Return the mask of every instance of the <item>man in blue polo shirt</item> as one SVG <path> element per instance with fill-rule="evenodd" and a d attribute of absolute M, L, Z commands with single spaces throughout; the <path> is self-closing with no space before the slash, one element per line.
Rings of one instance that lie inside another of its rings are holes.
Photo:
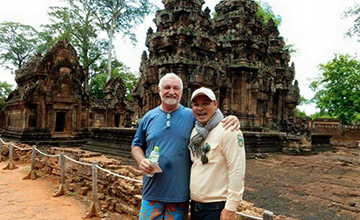
<path fill-rule="evenodd" d="M 181 79 L 175 73 L 169 73 L 160 79 L 159 86 L 159 92 L 162 102 L 159 106 L 151 110 L 142 118 L 132 143 L 132 154 L 144 176 L 143 181 L 142 201 L 140 213 L 140 219 L 148 220 L 155 219 L 169 219 L 182 220 L 187 218 L 188 213 L 190 169 L 191 165 L 188 147 L 191 132 L 195 122 L 192 110 L 179 104 L 181 98 L 183 86 Z M 163 172 L 159 173 L 155 173 L 153 177 L 146 176 L 154 172 L 153 167 L 148 159 L 150 153 L 155 146 L 159 146 L 160 151 L 159 165 Z M 239 122 L 236 117 L 232 116 L 224 119 L 224 127 L 235 129 L 239 129 Z"/>

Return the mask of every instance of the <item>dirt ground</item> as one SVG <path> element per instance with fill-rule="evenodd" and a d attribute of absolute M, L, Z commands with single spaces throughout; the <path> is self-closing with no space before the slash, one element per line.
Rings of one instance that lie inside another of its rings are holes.
<path fill-rule="evenodd" d="M 0 205 L 1 209 L 0 220 L 12 220 L 10 219 L 24 220 L 80 220 L 85 211 L 84 209 L 84 205 L 70 196 L 64 196 L 56 198 L 52 197 L 52 195 L 56 188 L 57 184 L 50 181 L 45 181 L 42 178 L 34 180 L 22 180 L 29 170 L 29 166 L 17 165 L 19 168 L 15 170 L 2 170 L 2 168 L 6 166 L 7 162 L 0 162 Z"/>
<path fill-rule="evenodd" d="M 293 156 L 280 154 L 274 155 L 264 159 L 250 160 L 247 161 L 246 186 L 244 195 L 244 199 L 253 203 L 258 207 L 270 210 L 276 214 L 280 214 L 302 220 L 360 220 L 360 162 L 359 149 L 355 148 L 345 148 L 339 147 L 336 152 L 323 152 L 317 155 L 305 156 Z"/>
<path fill-rule="evenodd" d="M 305 156 L 294 156 L 278 154 L 272 155 L 264 159 L 255 159 L 247 160 L 246 188 L 244 196 L 245 200 L 255 204 L 255 206 L 273 211 L 277 215 L 283 215 L 303 220 L 355 220 L 360 219 L 360 158 L 358 149 L 338 148 L 336 152 L 324 152 L 317 155 Z M 63 196 L 55 199 L 52 194 L 58 186 L 58 182 L 48 177 L 41 177 L 36 180 L 21 180 L 29 170 L 29 165 L 21 165 L 15 170 L 1 170 L 6 166 L 7 162 L 0 162 L 0 205 L 1 209 L 0 220 L 20 219 L 18 220 L 76 220 L 81 219 L 88 202 L 74 195 Z M 124 216 L 108 214 L 104 219 L 128 219 Z"/>

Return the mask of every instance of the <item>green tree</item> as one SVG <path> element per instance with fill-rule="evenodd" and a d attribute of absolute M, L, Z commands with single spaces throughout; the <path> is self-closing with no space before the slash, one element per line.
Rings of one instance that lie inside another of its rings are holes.
<path fill-rule="evenodd" d="M 0 110 L 4 110 L 4 101 L 8 96 L 11 93 L 12 89 L 11 90 L 12 85 L 11 85 L 4 81 L 5 82 L 0 81 Z"/>
<path fill-rule="evenodd" d="M 6 68 L 11 70 L 15 68 L 17 69 L 22 67 L 22 66 L 27 59 L 38 52 L 37 50 L 42 43 L 41 39 L 37 30 L 31 26 L 22 24 L 17 22 L 4 22 L 0 24 L 0 63 Z"/>
<path fill-rule="evenodd" d="M 260 0 L 255 0 L 258 6 L 258 10 L 256 14 L 259 17 L 263 18 L 264 22 L 264 24 L 267 24 L 269 22 L 270 18 L 274 23 L 276 27 L 279 27 L 282 21 L 282 17 L 280 15 L 276 15 L 273 11 L 271 6 L 267 3 Z M 283 49 L 288 51 L 290 55 L 297 53 L 297 50 L 294 44 L 286 44 Z"/>
<path fill-rule="evenodd" d="M 99 1 L 93 1 L 93 9 L 97 16 L 98 25 L 102 30 L 106 31 L 108 38 L 108 54 L 107 67 L 106 69 L 107 73 L 107 77 L 106 82 L 110 79 L 112 71 L 111 72 L 112 55 L 113 45 L 113 41 L 115 33 L 121 32 L 124 36 L 128 36 L 134 44 L 136 41 L 136 37 L 132 30 L 134 27 L 142 22 L 145 16 L 151 13 L 154 5 L 147 0 L 103 0 Z"/>
<path fill-rule="evenodd" d="M 300 96 L 300 102 L 299 106 L 306 105 L 306 104 L 310 104 L 310 100 L 309 100 L 302 96 Z M 306 117 L 307 115 L 305 111 L 301 111 L 300 109 L 296 108 L 296 117 Z"/>
<path fill-rule="evenodd" d="M 130 71 L 130 68 L 126 66 L 121 62 L 117 60 L 113 60 L 112 63 L 112 71 L 111 78 L 120 77 L 123 81 L 125 85 L 127 88 L 126 97 L 128 100 L 132 100 L 131 92 L 132 92 L 135 86 L 137 79 L 136 75 Z M 99 98 L 104 98 L 103 89 L 107 81 L 107 73 L 105 72 L 107 64 L 107 60 L 103 59 L 99 65 L 95 67 L 94 68 L 96 74 L 93 78 L 90 85 L 92 94 L 96 97 Z"/>
<path fill-rule="evenodd" d="M 346 34 L 351 37 L 355 36 L 359 39 L 357 40 L 360 41 L 360 4 L 356 4 L 354 7 L 350 7 L 347 11 L 344 12 L 344 17 L 353 17 L 354 19 L 354 25 L 350 28 Z"/>
<path fill-rule="evenodd" d="M 263 17 L 265 25 L 271 19 L 272 19 L 277 27 L 281 24 L 282 20 L 281 16 L 277 15 L 273 12 L 272 7 L 267 3 L 260 0 L 256 1 L 256 2 L 258 5 L 258 10 L 256 15 L 262 17 Z"/>
<path fill-rule="evenodd" d="M 106 73 L 102 73 L 95 75 L 92 79 L 90 84 L 91 92 L 96 98 L 103 98 L 106 96 L 103 93 L 103 89 L 106 83 Z"/>
<path fill-rule="evenodd" d="M 85 81 L 85 87 L 88 92 L 89 90 L 89 82 L 91 67 L 105 52 L 106 48 L 106 41 L 99 39 L 99 31 L 97 28 L 95 21 L 96 17 L 91 6 L 92 2 L 91 0 L 66 0 L 70 7 L 51 7 L 48 13 L 51 23 L 43 26 L 46 30 L 47 36 L 53 36 L 49 42 L 51 46 L 53 44 L 58 40 L 67 39 L 72 44 L 79 54 L 79 60 L 83 67 L 86 76 Z"/>
<path fill-rule="evenodd" d="M 318 112 L 313 113 L 315 114 L 310 115 L 310 116 L 313 120 L 319 118 L 337 118 L 334 116 L 330 116 L 325 110 L 321 110 Z"/>
<path fill-rule="evenodd" d="M 332 60 L 325 64 L 319 65 L 323 75 L 311 83 L 310 88 L 316 93 L 312 100 L 322 112 L 327 112 L 329 116 L 335 116 L 343 123 L 347 124 L 357 120 L 360 113 L 360 62 L 349 55 L 336 54 Z"/>
<path fill-rule="evenodd" d="M 296 108 L 296 117 L 306 117 L 307 115 L 305 111 L 301 111 L 300 109 Z"/>

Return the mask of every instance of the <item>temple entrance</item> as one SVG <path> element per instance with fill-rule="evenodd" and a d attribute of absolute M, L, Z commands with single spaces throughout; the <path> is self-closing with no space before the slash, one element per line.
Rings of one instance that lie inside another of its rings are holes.
<path fill-rule="evenodd" d="M 119 127 L 120 121 L 120 115 L 115 115 L 114 118 L 114 123 L 115 127 Z"/>
<path fill-rule="evenodd" d="M 63 132 L 65 131 L 66 117 L 66 112 L 56 112 L 56 117 L 55 128 L 55 132 Z"/>

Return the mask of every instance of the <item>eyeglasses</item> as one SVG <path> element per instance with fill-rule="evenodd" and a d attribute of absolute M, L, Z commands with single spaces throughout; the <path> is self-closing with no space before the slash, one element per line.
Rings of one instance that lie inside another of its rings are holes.
<path fill-rule="evenodd" d="M 167 116 L 166 127 L 169 128 L 170 126 L 170 120 L 171 116 L 168 112 L 167 114 Z"/>
<path fill-rule="evenodd" d="M 201 159 L 202 164 L 204 164 L 208 163 L 208 158 L 206 154 L 207 153 L 209 152 L 211 147 L 210 146 L 207 142 L 201 149 L 203 153 L 201 156 L 200 161 Z"/>

